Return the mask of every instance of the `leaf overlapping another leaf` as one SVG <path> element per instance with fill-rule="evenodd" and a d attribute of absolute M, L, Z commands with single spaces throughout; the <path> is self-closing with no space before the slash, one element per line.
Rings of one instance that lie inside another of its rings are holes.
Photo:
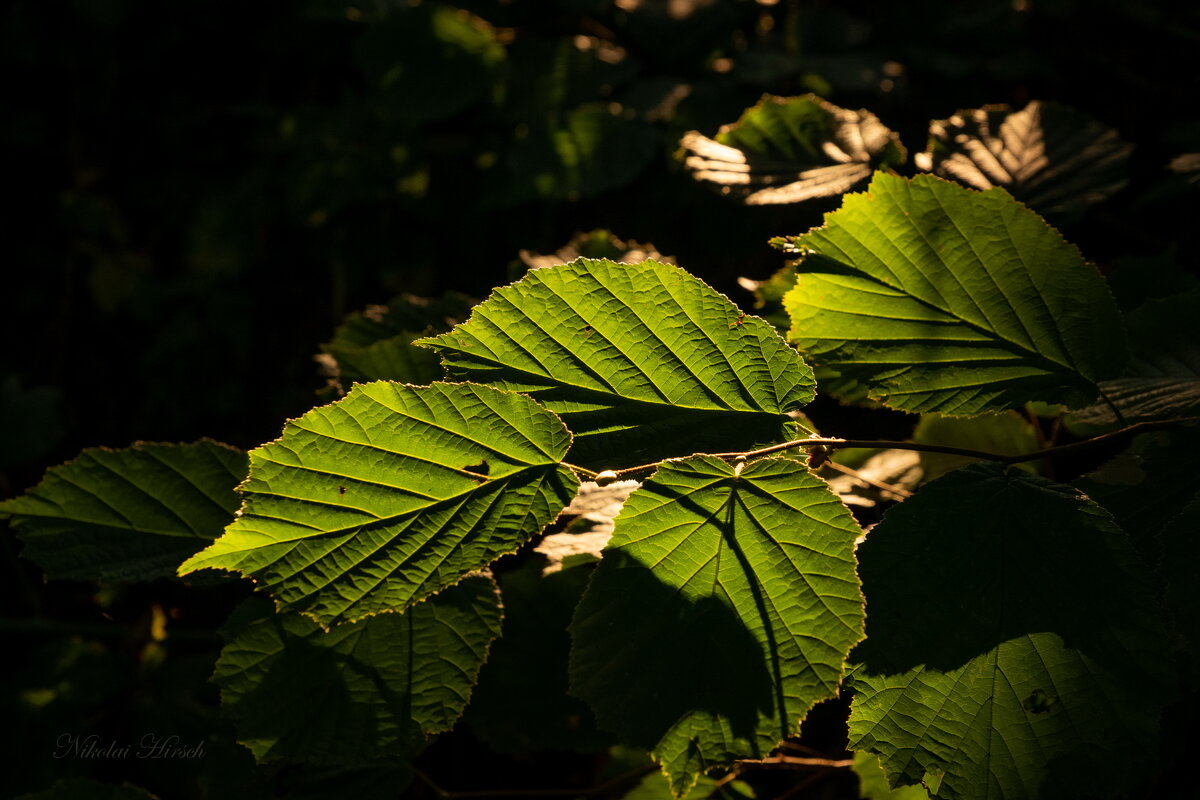
<path fill-rule="evenodd" d="M 636 265 L 581 259 L 569 264 L 532 270 L 520 281 L 499 289 L 473 311 L 470 320 L 446 334 L 417 342 L 439 351 L 450 374 L 529 394 L 562 417 L 576 437 L 571 460 L 607 469 L 713 448 L 733 449 L 780 439 L 791 413 L 812 400 L 814 384 L 810 369 L 764 320 L 744 315 L 727 298 L 679 268 L 648 260 Z"/>
<path fill-rule="evenodd" d="M 23 555 L 38 564 L 50 578 L 73 579 L 147 580 L 172 575 L 180 563 L 219 536 L 232 519 L 238 503 L 234 488 L 246 475 L 247 459 L 242 451 L 205 438 L 192 444 L 139 443 L 123 450 L 85 449 L 76 459 L 50 469 L 40 483 L 22 496 L 0 503 L 0 516 L 7 515 L 24 545 Z"/>
<path fill-rule="evenodd" d="M 316 763 L 360 763 L 413 756 L 429 735 L 449 729 L 464 709 L 490 644 L 500 633 L 501 610 L 496 585 L 490 577 L 475 575 L 400 614 L 382 614 L 325 631 L 303 614 L 275 614 L 269 603 L 254 599 L 238 609 L 224 631 L 227 640 L 212 677 L 222 693 L 223 708 L 236 722 L 239 741 L 249 747 L 259 761 L 282 760 Z"/>
<path fill-rule="evenodd" d="M 1096 397 L 1098 381 L 1119 375 L 1128 357 L 1119 312 L 1099 273 L 1050 226 L 999 188 L 979 193 L 930 176 L 907 179 L 878 173 L 865 193 L 847 195 L 841 209 L 826 216 L 826 225 L 799 236 L 774 239 L 773 245 L 799 255 L 797 282 L 784 301 L 793 323 L 789 336 L 817 364 L 825 368 L 826 388 L 838 395 L 860 396 L 865 392 L 900 410 L 965 414 L 1013 408 L 1035 400 L 1081 407 Z"/>
<path fill-rule="evenodd" d="M 610 543 L 572 622 L 571 691 L 591 704 L 600 727 L 618 733 L 625 741 L 651 750 L 669 775 L 676 797 L 686 793 L 700 772 L 744 758 L 765 756 L 782 738 L 793 734 L 812 704 L 837 694 L 847 652 L 862 636 L 863 603 L 852 555 L 859 528 L 843 504 L 801 462 L 777 457 L 734 466 L 709 456 L 696 456 L 666 463 L 625 502 Z"/>
<path fill-rule="evenodd" d="M 722 193 L 735 195 L 750 205 L 792 203 L 819 197 L 833 196 L 852 189 L 870 176 L 873 169 L 902 164 L 907 155 L 896 134 L 883 125 L 872 112 L 843 109 L 812 94 L 789 98 L 766 95 L 754 106 L 746 110 L 737 122 L 723 127 L 714 140 L 692 130 L 683 137 L 680 144 L 692 153 L 685 161 L 696 180 L 720 185 Z"/>
<path fill-rule="evenodd" d="M 1173 676 L 1150 573 L 1110 515 L 1073 489 L 997 464 L 975 464 L 945 475 L 887 513 L 860 548 L 859 567 L 869 610 L 866 641 L 852 655 L 851 686 L 856 694 L 850 717 L 850 746 L 878 753 L 893 785 L 939 782 L 935 797 L 980 800 L 1106 796 L 1145 777 L 1158 758 L 1159 715 L 1173 691 Z"/>
<path fill-rule="evenodd" d="M 181 575 L 207 568 L 235 570 L 261 580 L 283 609 L 304 612 L 325 625 L 354 620 L 380 611 L 400 611 L 519 546 L 542 529 L 573 498 L 579 481 L 559 463 L 570 445 L 570 435 L 558 418 L 526 397 L 472 384 L 436 383 L 421 387 L 381 382 L 357 385 L 344 400 L 316 409 L 286 425 L 282 438 L 250 452 L 251 474 L 241 488 L 245 500 L 239 516 L 220 539 L 180 567 Z"/>
<path fill-rule="evenodd" d="M 1121 140 L 1116 131 L 1075 109 L 1055 103 L 1034 100 L 1019 112 L 1002 105 L 959 111 L 948 119 L 931 121 L 928 150 L 913 157 L 917 167 L 943 177 L 954 178 L 980 191 L 999 186 L 1043 214 L 1075 213 L 1113 194 L 1127 183 L 1126 165 L 1133 146 Z"/>

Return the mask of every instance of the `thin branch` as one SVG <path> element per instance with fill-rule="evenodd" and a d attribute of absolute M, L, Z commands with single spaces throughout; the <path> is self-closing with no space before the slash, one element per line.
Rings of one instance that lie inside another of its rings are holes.
<path fill-rule="evenodd" d="M 465 800 L 473 798 L 545 797 L 549 798 L 562 797 L 588 797 L 599 796 L 629 784 L 657 770 L 659 765 L 651 764 L 625 773 L 592 787 L 581 789 L 516 789 L 454 791 L 443 789 L 424 773 L 417 769 L 413 769 L 414 775 L 428 786 L 441 798 L 448 800 Z"/>
<path fill-rule="evenodd" d="M 581 473 L 593 479 L 597 477 L 599 473 L 586 468 L 564 462 L 562 462 L 563 465 L 576 472 Z"/>
<path fill-rule="evenodd" d="M 878 440 L 855 440 L 819 437 L 795 440 L 750 451 L 725 453 L 699 454 L 722 459 L 753 458 L 798 448 L 821 446 L 833 449 L 857 448 L 880 449 L 894 449 L 955 455 L 1007 464 L 1023 463 L 1065 453 L 1087 450 L 1100 445 L 1128 438 L 1140 433 L 1168 429 L 1184 424 L 1200 421 L 1200 417 L 1186 417 L 1168 420 L 1140 422 L 1109 433 L 1067 444 L 1044 448 L 1024 454 L 1006 455 L 955 447 L 902 441 Z M 652 471 L 662 464 L 683 459 L 668 459 L 664 461 L 646 464 L 614 471 L 618 478 Z"/>
<path fill-rule="evenodd" d="M 801 757 L 780 755 L 776 755 L 761 759 L 745 759 L 736 761 L 737 767 L 776 767 L 806 769 L 842 769 L 852 767 L 854 762 L 851 758 L 838 760 L 825 758 Z"/>

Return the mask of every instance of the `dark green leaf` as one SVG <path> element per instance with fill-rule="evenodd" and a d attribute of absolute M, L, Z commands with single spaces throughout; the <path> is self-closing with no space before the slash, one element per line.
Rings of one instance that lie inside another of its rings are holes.
<path fill-rule="evenodd" d="M 669 775 L 675 795 L 685 795 L 701 772 L 744 758 L 764 757 L 785 737 L 795 734 L 808 709 L 819 700 L 836 696 L 848 650 L 861 639 L 863 608 L 852 554 L 859 527 L 830 489 L 796 460 L 775 458 L 734 466 L 706 455 L 665 463 L 623 506 L 614 535 L 572 622 L 571 691 L 591 704 L 601 728 L 615 731 L 627 743 L 651 750 Z"/>
<path fill-rule="evenodd" d="M 502 638 L 494 644 L 464 717 L 467 723 L 495 752 L 526 753 L 541 750 L 599 750 L 610 744 L 610 736 L 597 732 L 591 712 L 583 702 L 567 695 L 569 639 L 567 628 L 592 571 L 590 567 L 575 567 L 542 574 L 548 562 L 538 555 L 517 570 L 499 578 L 505 612 Z"/>
<path fill-rule="evenodd" d="M 181 562 L 217 538 L 233 518 L 239 502 L 233 488 L 246 476 L 247 455 L 229 446 L 206 439 L 190 444 L 138 443 L 124 450 L 86 449 L 74 460 L 48 470 L 42 482 L 19 497 L 0 503 L 0 515 L 9 515 L 19 538 L 26 544 L 22 554 L 39 565 L 50 578 L 82 580 L 91 579 L 145 580 L 172 575 Z"/>
<path fill-rule="evenodd" d="M 227 640 L 212 678 L 221 689 L 223 707 L 237 725 L 239 741 L 249 747 L 259 761 L 277 760 L 361 764 L 385 758 L 406 758 L 416 753 L 429 735 L 449 729 L 462 712 L 491 642 L 500 634 L 501 612 L 495 583 L 487 576 L 472 576 L 402 613 L 386 613 L 323 631 L 314 621 L 300 614 L 275 614 L 270 604 L 257 598 L 238 608 L 223 632 Z"/>
<path fill-rule="evenodd" d="M 868 605 L 867 640 L 853 655 L 850 746 L 880 754 L 892 784 L 941 783 L 933 795 L 942 798 L 1053 798 L 1107 795 L 1146 777 L 1158 760 L 1159 713 L 1172 694 L 1173 676 L 1150 573 L 1110 515 L 1073 489 L 997 464 L 974 464 L 944 476 L 888 512 L 859 549 L 859 568 Z"/>
<path fill-rule="evenodd" d="M 420 342 L 440 352 L 450 374 L 528 393 L 561 416 L 577 437 L 571 458 L 588 465 L 611 468 L 714 448 L 740 448 L 780 437 L 791 413 L 813 399 L 812 371 L 765 321 L 741 314 L 729 300 L 681 269 L 648 260 L 637 265 L 582 259 L 566 265 L 532 270 L 519 282 L 499 289 L 453 332 Z"/>
<path fill-rule="evenodd" d="M 344 392 L 356 381 L 389 380 L 424 385 L 442 377 L 442 370 L 437 358 L 426 350 L 412 346 L 411 342 L 420 336 L 447 331 L 466 317 L 475 302 L 464 295 L 451 292 L 439 298 L 430 299 L 407 295 L 399 297 L 387 306 L 369 306 L 364 311 L 351 313 L 336 331 L 333 340 L 321 346 L 322 351 L 333 358 L 336 379 Z"/>
<path fill-rule="evenodd" d="M 1035 400 L 1081 407 L 1097 396 L 1096 382 L 1119 375 L 1128 357 L 1118 311 L 1099 273 L 1053 229 L 1001 189 L 979 193 L 927 175 L 911 180 L 878 173 L 865 193 L 845 196 L 842 209 L 826 216 L 826 225 L 803 235 L 772 240 L 774 245 L 800 256 L 796 286 L 784 299 L 794 324 L 789 335 L 812 359 L 838 377 L 824 385 L 835 393 L 854 395 L 865 388 L 886 405 L 903 410 L 966 414 L 1014 408 Z"/>
<path fill-rule="evenodd" d="M 756 105 L 746 110 L 737 122 L 723 127 L 714 140 L 691 130 L 680 142 L 691 154 L 685 162 L 696 180 L 717 184 L 723 194 L 736 196 L 751 205 L 789 203 L 844 193 L 867 179 L 874 170 L 902 164 L 907 156 L 898 136 L 883 125 L 875 115 L 865 110 L 854 111 L 843 109 L 812 94 L 789 98 L 766 95 Z"/>
<path fill-rule="evenodd" d="M 390 12 L 365 22 L 365 29 L 357 43 L 357 61 L 380 95 L 377 108 L 386 115 L 408 123 L 419 123 L 447 117 L 484 98 L 500 75 L 498 69 L 505 59 L 505 50 L 496 40 L 495 32 L 486 22 L 461 10 L 434 1 L 418 4 L 394 4 Z"/>
<path fill-rule="evenodd" d="M 236 520 L 214 544 L 182 565 L 180 575 L 208 568 L 235 570 L 259 579 L 286 610 L 302 611 L 325 625 L 357 619 L 380 611 L 399 611 L 514 550 L 549 523 L 574 495 L 579 481 L 560 463 L 571 437 L 558 418 L 526 397 L 472 384 L 436 383 L 423 387 L 377 382 L 357 385 L 346 398 L 288 423 L 281 439 L 251 451 L 250 477 L 242 487 L 245 502 Z"/>
<path fill-rule="evenodd" d="M 1100 388 L 1109 402 L 1099 402 L 1072 415 L 1073 421 L 1089 425 L 1114 425 L 1120 422 L 1112 406 L 1118 409 L 1125 422 L 1132 422 L 1193 415 L 1200 411 L 1200 312 L 1200 287 L 1165 298 L 1150 300 L 1124 316 L 1132 351 L 1132 358 L 1121 377 L 1100 383 Z"/>

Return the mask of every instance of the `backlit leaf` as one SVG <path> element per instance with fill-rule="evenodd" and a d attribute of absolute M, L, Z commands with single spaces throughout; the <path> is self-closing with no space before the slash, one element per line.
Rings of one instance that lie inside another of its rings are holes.
<path fill-rule="evenodd" d="M 570 435 L 555 416 L 525 397 L 477 385 L 440 383 L 420 387 L 381 382 L 357 385 L 344 400 L 316 409 L 286 425 L 282 438 L 250 452 L 251 475 L 242 486 L 243 508 L 221 538 L 180 567 L 180 575 L 209 568 L 234 570 L 258 579 L 286 610 L 302 611 L 325 625 L 351 620 L 382 611 L 400 611 L 519 546 L 542 529 L 573 497 L 579 481 L 559 462 L 570 445 Z"/>
<path fill-rule="evenodd" d="M 1159 715 L 1172 693 L 1173 676 L 1150 573 L 1110 515 L 1071 488 L 997 464 L 974 464 L 944 476 L 888 512 L 859 549 L 859 567 L 868 606 L 867 639 L 852 655 L 851 685 L 855 692 L 850 721 L 850 746 L 878 754 L 894 786 L 926 781 L 935 797 L 985 800 L 1106 796 L 1152 773 L 1158 756 Z"/>
<path fill-rule="evenodd" d="M 928 151 L 913 157 L 919 168 L 943 177 L 953 178 L 982 191 L 999 185 L 1040 213 L 1051 215 L 1077 212 L 1112 195 L 1127 182 L 1126 164 L 1133 146 L 1121 140 L 1117 132 L 1075 109 L 1055 103 L 1034 100 L 1019 112 L 1005 106 L 987 106 L 980 109 L 962 110 L 948 119 L 931 121 Z"/>
<path fill-rule="evenodd" d="M 706 455 L 666 463 L 623 505 L 612 539 L 572 622 L 571 691 L 591 704 L 600 727 L 617 733 L 627 743 L 651 750 L 669 775 L 676 796 L 686 794 L 700 773 L 740 758 L 765 757 L 781 739 L 794 734 L 809 708 L 820 700 L 836 696 L 847 651 L 861 639 L 863 607 L 854 565 L 854 542 L 860 530 L 843 504 L 799 461 L 772 457 L 736 467 Z"/>
<path fill-rule="evenodd" d="M 576 437 L 571 456 L 576 463 L 611 468 L 716 448 L 741 448 L 780 437 L 791 412 L 813 399 L 812 371 L 764 320 L 744 315 L 726 298 L 678 267 L 646 261 L 636 265 L 581 259 L 567 265 L 531 270 L 521 281 L 496 290 L 488 300 L 476 307 L 470 319 L 449 333 L 419 342 L 440 352 L 450 375 L 528 393 L 563 418 Z"/>
<path fill-rule="evenodd" d="M 967 414 L 1012 408 L 1037 400 L 1080 408 L 1097 396 L 1096 382 L 1117 376 L 1128 358 L 1120 318 L 1113 300 L 1097 270 L 1043 220 L 999 189 L 979 193 L 927 175 L 910 180 L 878 173 L 865 193 L 845 196 L 842 208 L 826 216 L 824 226 L 803 235 L 772 240 L 773 245 L 799 255 L 797 283 L 784 299 L 792 320 L 791 339 L 832 377 L 822 386 L 837 394 L 868 393 L 888 405 L 901 410 Z"/>
<path fill-rule="evenodd" d="M 758 104 L 746 110 L 737 122 L 723 127 L 714 140 L 691 130 L 680 142 L 690 153 L 685 163 L 696 180 L 720 185 L 722 194 L 737 196 L 749 205 L 789 203 L 844 193 L 867 179 L 874 170 L 902 164 L 907 156 L 896 134 L 883 125 L 875 115 L 865 110 L 854 111 L 841 108 L 811 94 L 792 98 L 765 95 Z"/>
<path fill-rule="evenodd" d="M 239 503 L 233 488 L 246 476 L 247 455 L 224 444 L 205 439 L 191 444 L 138 443 L 121 450 L 86 448 L 76 459 L 48 470 L 41 483 L 19 497 L 0 503 L 0 516 L 10 515 L 10 522 L 25 545 L 22 554 L 39 565 L 49 578 L 82 580 L 91 579 L 144 580 L 173 575 L 179 564 L 215 539 L 231 521 Z"/>
<path fill-rule="evenodd" d="M 475 575 L 400 614 L 381 614 L 323 631 L 311 618 L 295 613 L 275 614 L 269 603 L 255 599 L 240 607 L 223 632 L 227 640 L 212 677 L 222 693 L 223 708 L 236 722 L 239 741 L 249 747 L 259 761 L 277 760 L 362 763 L 414 755 L 430 734 L 448 730 L 462 712 L 491 643 L 500 633 L 501 611 L 495 583 L 488 577 Z"/>

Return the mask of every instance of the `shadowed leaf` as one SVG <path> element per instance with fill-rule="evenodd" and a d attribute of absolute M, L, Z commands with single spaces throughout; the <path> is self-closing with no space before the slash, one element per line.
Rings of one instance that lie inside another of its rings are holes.
<path fill-rule="evenodd" d="M 931 121 L 928 150 L 913 157 L 919 168 L 943 177 L 955 179 L 982 191 L 999 185 L 1041 213 L 1049 215 L 1075 213 L 1113 194 L 1127 183 L 1126 163 L 1133 147 L 1119 138 L 1117 132 L 1075 109 L 1054 103 L 1034 100 L 1016 113 L 1006 106 L 987 106 L 980 109 L 962 110 L 948 119 Z"/>
<path fill-rule="evenodd" d="M 571 688 L 595 710 L 599 727 L 615 732 L 627 743 L 650 749 L 669 775 L 676 796 L 686 794 L 700 773 L 742 758 L 765 757 L 782 738 L 793 735 L 812 704 L 837 694 L 847 651 L 861 639 L 863 607 L 852 554 L 859 527 L 830 489 L 796 460 L 771 458 L 736 467 L 706 455 L 666 463 L 624 503 L 611 541 L 572 622 Z"/>
<path fill-rule="evenodd" d="M 888 512 L 859 549 L 859 567 L 868 606 L 867 639 L 852 655 L 851 686 L 855 692 L 850 721 L 850 747 L 879 754 L 892 784 L 937 783 L 936 798 L 984 800 L 1106 796 L 1153 773 L 1158 759 L 1159 715 L 1172 694 L 1173 678 L 1165 632 L 1159 622 L 1151 574 L 1109 514 L 1071 488 L 997 464 L 974 464 L 944 476 Z"/>
<path fill-rule="evenodd" d="M 259 761 L 283 760 L 319 763 L 365 763 L 386 758 L 405 758 L 417 753 L 428 735 L 448 730 L 462 712 L 491 643 L 500 633 L 501 611 L 496 586 L 490 577 L 475 575 L 402 613 L 386 613 L 324 631 L 312 620 L 300 614 L 275 614 L 269 603 L 255 598 L 237 610 L 223 633 L 228 641 L 216 665 L 213 681 L 221 690 L 224 711 L 235 720 L 239 741 L 249 747 Z"/>
<path fill-rule="evenodd" d="M 124 450 L 86 449 L 74 460 L 48 470 L 42 482 L 19 497 L 0 503 L 0 515 L 9 515 L 18 536 L 25 544 L 22 554 L 39 565 L 49 578 L 81 580 L 91 579 L 146 580 L 173 575 L 179 564 L 218 537 L 233 518 L 239 501 L 233 489 L 247 474 L 246 454 L 226 445 L 205 439 L 191 444 L 138 443 Z"/>

